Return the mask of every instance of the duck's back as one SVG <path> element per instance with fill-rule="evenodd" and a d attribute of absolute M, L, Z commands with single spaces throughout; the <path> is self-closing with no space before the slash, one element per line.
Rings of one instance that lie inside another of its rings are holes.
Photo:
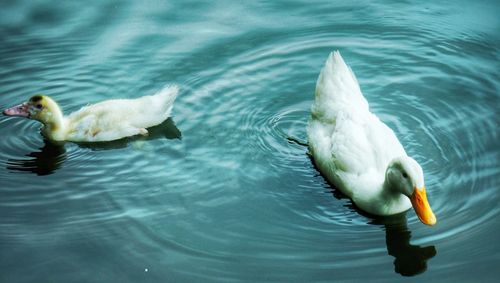
<path fill-rule="evenodd" d="M 159 124 L 168 118 L 171 112 L 173 105 L 178 93 L 178 89 L 175 85 L 163 89 L 156 94 L 133 99 L 120 99 L 108 100 L 84 107 L 68 116 L 67 120 L 68 126 L 68 136 L 67 140 L 74 141 L 108 141 L 138 134 L 145 129 Z"/>
<path fill-rule="evenodd" d="M 311 118 L 308 125 L 308 135 L 310 151 L 318 168 L 328 179 L 332 183 L 350 197 L 355 198 L 356 193 L 366 194 L 373 193 L 373 187 L 382 184 L 387 164 L 396 156 L 405 155 L 404 150 L 392 130 L 383 123 L 373 114 L 369 110 L 368 103 L 362 94 L 357 80 L 338 52 L 333 52 L 329 57 L 319 76 L 316 87 L 315 99 L 311 111 Z"/>

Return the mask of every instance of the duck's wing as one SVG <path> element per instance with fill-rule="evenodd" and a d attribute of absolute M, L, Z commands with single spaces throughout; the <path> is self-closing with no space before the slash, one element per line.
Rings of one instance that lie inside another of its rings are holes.
<path fill-rule="evenodd" d="M 101 133 L 101 129 L 99 129 L 98 124 L 98 119 L 96 114 L 90 113 L 84 113 L 87 115 L 82 115 L 85 109 L 81 109 L 80 111 L 74 113 L 68 117 L 67 121 L 68 125 L 67 126 L 68 130 L 67 135 L 67 140 L 72 141 L 78 142 L 93 141 L 97 135 Z"/>
<path fill-rule="evenodd" d="M 309 144 L 309 148 L 319 169 L 332 183 L 340 188 L 343 192 L 352 197 L 351 189 L 354 187 L 347 183 L 353 178 L 357 179 L 362 175 L 377 169 L 376 155 L 372 147 L 369 135 L 365 125 L 356 120 L 350 119 L 348 115 L 342 112 L 338 114 L 335 125 L 330 125 L 317 120 L 311 120 L 308 127 Z"/>
<path fill-rule="evenodd" d="M 317 120 L 311 120 L 308 127 L 309 147 L 318 168 L 329 181 L 338 187 L 349 197 L 354 198 L 358 195 L 371 195 L 383 183 L 387 166 L 392 159 L 398 156 L 406 155 L 405 151 L 392 130 L 383 123 L 372 113 L 367 120 L 361 121 L 353 118 L 347 113 L 340 112 L 337 117 L 335 125 L 329 125 Z"/>
<path fill-rule="evenodd" d="M 77 142 L 92 142 L 109 141 L 139 134 L 147 134 L 147 130 L 143 128 L 132 126 L 126 118 L 126 116 L 116 115 L 104 110 L 100 111 L 99 107 L 95 107 L 89 106 L 69 116 L 68 123 L 68 127 L 67 140 Z"/>

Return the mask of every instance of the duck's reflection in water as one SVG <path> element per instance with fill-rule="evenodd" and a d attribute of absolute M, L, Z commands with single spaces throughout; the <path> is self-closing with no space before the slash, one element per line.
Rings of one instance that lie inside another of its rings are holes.
<path fill-rule="evenodd" d="M 64 144 L 60 142 L 52 142 L 48 140 L 44 140 L 44 145 L 36 151 L 24 155 L 29 158 L 15 159 L 9 159 L 6 166 L 8 170 L 34 173 L 38 175 L 47 175 L 52 174 L 61 167 L 67 158 L 66 150 Z M 146 136 L 137 136 L 109 142 L 89 143 L 78 143 L 79 146 L 85 148 L 89 148 L 93 150 L 105 150 L 122 148 L 127 147 L 130 142 L 141 140 L 150 140 L 163 138 L 172 139 L 181 139 L 181 132 L 175 125 L 174 121 L 170 118 L 169 118 L 161 124 L 148 129 L 149 134 Z"/>
<path fill-rule="evenodd" d="M 15 171 L 29 172 L 34 173 L 41 176 L 46 175 L 52 174 L 58 169 L 67 158 L 65 149 L 63 145 L 57 143 L 53 143 L 48 140 L 44 140 L 44 145 L 37 151 L 32 152 L 25 155 L 28 158 L 20 159 L 9 159 L 7 162 L 7 169 Z"/>
<path fill-rule="evenodd" d="M 385 233 L 387 250 L 388 254 L 394 257 L 394 266 L 395 272 L 404 276 L 413 276 L 425 272 L 427 268 L 427 261 L 436 255 L 437 251 L 434 245 L 423 247 L 417 245 L 413 245 L 410 243 L 411 237 L 411 232 L 407 226 L 407 217 L 406 212 L 391 216 L 385 216 L 385 217 L 370 215 L 356 207 L 350 200 L 346 207 L 355 211 L 364 216 L 368 217 L 370 220 L 368 224 L 383 226 Z M 332 194 L 337 199 L 348 199 L 339 189 L 332 188 Z"/>
<path fill-rule="evenodd" d="M 427 261 L 436 255 L 437 251 L 434 245 L 421 247 L 423 246 L 413 245 L 410 243 L 411 237 L 411 231 L 408 229 L 407 224 L 406 213 L 393 216 L 374 219 L 370 224 L 380 225 L 384 225 L 387 249 L 388 254 L 394 257 L 394 262 L 395 272 L 405 276 L 413 276 L 425 272 L 427 268 Z"/>

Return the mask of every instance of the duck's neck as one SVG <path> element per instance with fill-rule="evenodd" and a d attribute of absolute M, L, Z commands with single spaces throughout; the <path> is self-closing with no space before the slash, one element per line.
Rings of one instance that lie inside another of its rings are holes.
<path fill-rule="evenodd" d="M 61 141 L 65 140 L 66 134 L 66 120 L 60 108 L 58 107 L 52 107 L 51 111 L 45 115 L 44 119 L 41 121 L 45 127 L 42 128 L 42 132 L 48 139 L 57 141 Z"/>
<path fill-rule="evenodd" d="M 385 208 L 394 213 L 399 213 L 405 211 L 411 207 L 411 204 L 408 198 L 403 194 L 397 190 L 395 185 L 390 180 L 386 175 L 382 188 L 381 196 L 385 201 Z"/>
<path fill-rule="evenodd" d="M 392 184 L 386 176 L 382 188 L 383 186 L 383 194 L 387 195 L 392 196 L 400 195 L 400 193 L 396 192 L 396 191 L 393 184 Z"/>

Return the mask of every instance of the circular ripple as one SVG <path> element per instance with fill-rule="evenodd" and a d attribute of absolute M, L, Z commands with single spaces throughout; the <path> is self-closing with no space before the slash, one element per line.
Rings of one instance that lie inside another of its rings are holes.
<path fill-rule="evenodd" d="M 103 145 L 66 143 L 63 147 L 48 147 L 39 134 L 39 125 L 21 119 L 0 118 L 4 138 L 0 155 L 2 191 L 0 207 L 13 216 L 2 220 L 2 242 L 14 244 L 15 248 L 37 245 L 52 249 L 56 238 L 61 248 L 84 244 L 111 254 L 126 250 L 117 261 L 107 258 L 103 266 L 112 262 L 136 268 L 144 263 L 169 271 L 174 264 L 181 274 L 195 274 L 196 278 L 257 279 L 237 273 L 246 270 L 270 271 L 266 280 L 281 281 L 294 269 L 312 274 L 337 272 L 340 281 L 366 267 L 372 276 L 385 275 L 393 260 L 397 272 L 410 276 L 425 270 L 426 260 L 440 253 L 432 262 L 434 271 L 451 268 L 450 259 L 457 264 L 470 265 L 472 259 L 455 260 L 460 241 L 476 242 L 476 237 L 495 233 L 498 211 L 498 152 L 496 145 L 498 123 L 494 106 L 498 104 L 496 64 L 496 51 L 481 33 L 456 32 L 447 19 L 448 9 L 423 11 L 416 7 L 406 13 L 423 15 L 424 21 L 403 17 L 401 12 L 387 13 L 388 7 L 364 7 L 317 5 L 279 10 L 268 2 L 256 12 L 254 5 L 245 8 L 245 22 L 233 29 L 241 5 L 230 5 L 233 12 L 226 15 L 210 10 L 213 5 L 153 7 L 145 5 L 91 5 L 75 14 L 69 7 L 44 19 L 48 25 L 39 22 L 41 13 L 17 13 L 32 16 L 16 28 L 5 28 L 6 39 L 0 47 L 2 108 L 18 103 L 38 91 L 55 97 L 69 113 L 88 103 L 116 97 L 134 97 L 152 93 L 168 82 L 180 84 L 181 93 L 173 111 L 175 118 L 161 128 L 157 137 L 128 139 Z M 419 223 L 413 212 L 387 219 L 374 219 L 353 208 L 352 203 L 327 183 L 306 154 L 306 127 L 316 79 L 329 52 L 338 48 L 356 73 L 373 112 L 394 129 L 407 151 L 423 165 L 430 200 L 438 218 L 438 225 L 431 230 Z M 171 19 L 188 18 L 182 11 L 189 11 L 190 22 L 172 24 Z M 268 11 L 281 21 L 265 21 L 261 16 Z M 488 252 L 477 252 L 486 260 L 492 259 Z M 303 18 L 307 14 L 318 16 L 319 21 Z M 352 21 L 369 17 L 372 21 Z M 38 27 L 29 33 L 30 25 Z"/>
<path fill-rule="evenodd" d="M 344 265 L 355 264 L 351 260 L 359 255 L 377 261 L 384 257 L 385 249 L 357 250 L 361 246 L 373 246 L 373 239 L 385 231 L 387 251 L 398 259 L 409 255 L 423 259 L 397 266 L 398 272 L 410 275 L 422 272 L 426 260 L 436 255 L 440 243 L 451 240 L 464 232 L 477 233 L 479 226 L 489 223 L 500 212 L 493 203 L 498 200 L 498 193 L 483 190 L 491 181 L 480 176 L 480 170 L 496 172 L 494 158 L 498 155 L 491 145 L 481 143 L 495 140 L 496 126 L 492 106 L 472 93 L 465 93 L 459 89 L 474 89 L 480 86 L 454 80 L 442 82 L 444 75 L 467 77 L 476 77 L 465 61 L 455 60 L 462 55 L 458 51 L 447 53 L 459 64 L 452 66 L 443 62 L 435 62 L 433 54 L 440 54 L 439 47 L 426 54 L 416 56 L 403 50 L 413 48 L 414 43 L 408 42 L 396 54 L 389 51 L 381 52 L 374 46 L 372 53 L 362 48 L 362 40 L 352 48 L 352 42 L 338 40 L 333 48 L 328 36 L 315 35 L 313 39 L 305 36 L 298 41 L 284 39 L 286 46 L 276 44 L 256 46 L 252 51 L 236 54 L 216 72 L 203 72 L 190 83 L 193 90 L 188 99 L 197 114 L 196 118 L 211 129 L 206 136 L 207 145 L 223 148 L 226 158 L 234 162 L 240 175 L 254 188 L 260 186 L 263 175 L 270 191 L 245 192 L 248 201 L 258 202 L 262 195 L 273 197 L 277 206 L 281 207 L 282 214 L 264 220 L 262 225 L 275 227 L 280 233 L 266 232 L 265 238 L 270 241 L 282 241 L 281 233 L 293 232 L 295 236 L 290 245 L 299 247 L 311 241 L 311 230 L 350 240 L 351 248 L 342 249 Z M 419 161 L 424 169 L 429 198 L 439 221 L 435 229 L 428 230 L 411 211 L 393 221 L 385 219 L 375 221 L 354 208 L 351 202 L 327 184 L 306 155 L 307 148 L 299 144 L 307 140 L 305 131 L 316 78 L 329 51 L 344 48 L 348 51 L 344 55 L 355 71 L 373 111 L 395 131 L 409 154 Z M 459 97 L 470 96 L 480 99 L 480 106 L 476 107 L 455 98 L 458 93 Z M 423 45 L 434 36 L 429 30 L 417 38 Z M 409 242 L 411 238 L 409 228 L 421 236 L 413 241 L 424 246 L 412 246 Z M 493 90 L 481 87 L 489 98 L 496 96 Z M 398 241 L 406 242 L 405 248 L 396 245 Z M 208 82 L 203 79 L 204 75 L 214 79 Z M 369 62 L 388 62 L 382 65 Z M 286 85 L 293 85 L 295 89 L 288 89 Z M 240 203 L 240 199 L 234 199 L 233 203 Z M 211 155 L 216 161 L 222 158 Z"/>

